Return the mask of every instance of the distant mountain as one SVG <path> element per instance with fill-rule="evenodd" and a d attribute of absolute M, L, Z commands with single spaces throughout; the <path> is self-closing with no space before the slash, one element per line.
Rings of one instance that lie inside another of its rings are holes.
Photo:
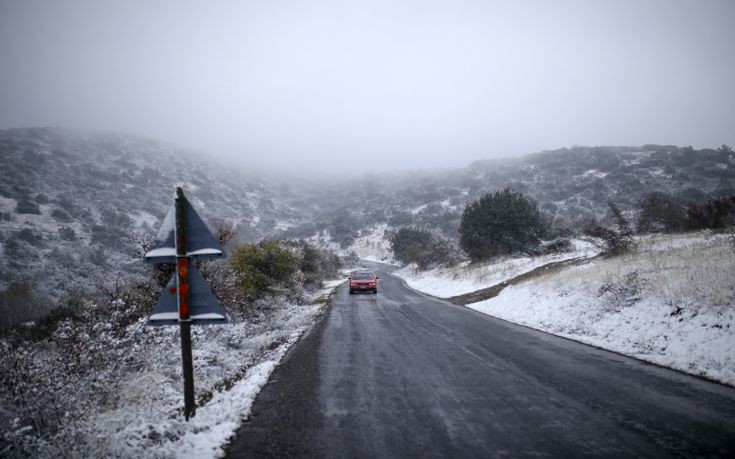
<path fill-rule="evenodd" d="M 456 239 L 462 212 L 466 204 L 489 192 L 509 187 L 533 197 L 557 229 L 566 228 L 578 231 L 593 221 L 606 222 L 609 217 L 607 203 L 610 199 L 629 214 L 642 196 L 653 191 L 666 192 L 683 204 L 690 202 L 702 202 L 713 197 L 735 194 L 735 156 L 726 148 L 696 150 L 690 147 L 645 145 L 641 147 L 575 147 L 543 152 L 513 159 L 477 161 L 466 168 L 439 172 L 380 176 L 367 174 L 362 180 L 355 180 L 348 189 L 323 195 L 318 201 L 323 204 L 313 220 L 302 227 L 289 228 L 285 235 L 304 237 L 316 230 L 329 230 L 333 239 L 348 247 L 353 239 L 365 233 L 365 228 L 385 221 L 393 228 L 406 225 L 421 225 Z"/>
<path fill-rule="evenodd" d="M 735 157 L 725 149 L 694 150 L 690 147 L 647 145 L 640 147 L 577 147 L 543 152 L 514 159 L 478 161 L 463 169 L 379 175 L 368 173 L 359 178 L 325 181 L 309 178 L 287 182 L 264 177 L 246 176 L 222 164 L 210 163 L 194 153 L 144 138 L 114 134 L 87 133 L 47 128 L 0 130 L 0 290 L 15 282 L 30 283 L 54 300 L 93 288 L 95 283 L 108 283 L 147 272 L 131 234 L 152 233 L 172 203 L 173 187 L 179 183 L 207 221 L 221 220 L 238 226 L 242 239 L 309 237 L 349 249 L 356 239 L 380 225 L 390 230 L 407 225 L 421 225 L 455 239 L 464 206 L 484 194 L 508 186 L 532 196 L 557 228 L 566 227 L 579 230 L 587 221 L 606 219 L 608 199 L 629 212 L 644 193 L 663 190 L 683 202 L 700 201 L 722 194 L 735 194 Z"/>

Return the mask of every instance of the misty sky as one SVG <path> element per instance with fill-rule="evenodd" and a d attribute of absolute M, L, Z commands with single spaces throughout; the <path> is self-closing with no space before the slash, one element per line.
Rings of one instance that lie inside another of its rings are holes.
<path fill-rule="evenodd" d="M 266 168 L 299 171 L 383 170 L 464 166 L 476 159 L 509 156 L 572 145 L 637 145 L 655 143 L 701 146 L 735 145 L 735 1 L 614 0 L 606 1 L 380 1 L 210 1 L 0 0 L 0 128 L 49 125 L 112 130 L 149 136 Z"/>

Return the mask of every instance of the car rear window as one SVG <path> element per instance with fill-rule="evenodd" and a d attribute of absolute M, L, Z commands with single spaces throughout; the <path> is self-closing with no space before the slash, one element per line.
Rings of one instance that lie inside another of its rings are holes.
<path fill-rule="evenodd" d="M 372 279 L 374 278 L 373 274 L 369 273 L 353 273 L 351 277 L 356 280 L 361 280 Z"/>

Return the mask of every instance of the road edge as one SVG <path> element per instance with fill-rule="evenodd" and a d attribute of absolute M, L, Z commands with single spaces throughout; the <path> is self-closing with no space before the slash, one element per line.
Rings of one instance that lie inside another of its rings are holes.
<path fill-rule="evenodd" d="M 697 379 L 713 383 L 726 388 L 735 389 L 735 385 L 731 385 L 722 381 L 702 375 L 687 372 L 680 369 L 671 367 L 654 362 L 635 356 L 626 354 L 610 349 L 581 341 L 570 337 L 558 335 L 532 326 L 515 322 L 502 318 L 471 308 L 466 304 L 460 304 L 452 302 L 447 298 L 437 297 L 413 288 L 401 277 L 392 274 L 388 273 L 402 282 L 406 288 L 414 292 L 432 299 L 440 301 L 449 306 L 460 308 L 465 310 L 501 321 L 512 325 L 524 328 L 562 339 L 621 356 L 633 359 L 642 363 L 675 372 L 679 374 L 697 378 Z M 507 285 L 511 285 L 509 280 Z"/>

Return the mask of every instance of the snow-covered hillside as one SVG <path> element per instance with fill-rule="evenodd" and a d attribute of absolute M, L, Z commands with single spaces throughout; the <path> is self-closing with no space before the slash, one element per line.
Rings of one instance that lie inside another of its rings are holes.
<path fill-rule="evenodd" d="M 628 215 L 643 196 L 654 191 L 667 193 L 676 203 L 703 202 L 714 197 L 735 195 L 735 157 L 725 148 L 696 150 L 690 147 L 678 147 L 670 145 L 645 145 L 637 147 L 575 147 L 543 152 L 513 159 L 478 161 L 463 169 L 439 171 L 419 171 L 390 174 L 368 174 L 363 177 L 326 184 L 308 191 L 314 200 L 322 204 L 311 222 L 287 229 L 287 234 L 304 238 L 324 229 L 330 231 L 333 240 L 345 248 L 351 245 L 363 230 L 385 223 L 392 229 L 413 225 L 432 229 L 450 239 L 456 239 L 462 212 L 465 206 L 487 193 L 508 187 L 532 197 L 553 224 L 554 229 L 567 228 L 580 229 L 594 221 L 608 222 L 608 200 L 612 200 Z"/>
<path fill-rule="evenodd" d="M 633 253 L 615 258 L 596 258 L 588 263 L 555 271 L 503 289 L 497 297 L 467 305 L 473 309 L 497 317 L 672 368 L 735 385 L 735 245 L 731 235 L 705 233 L 648 236 L 639 238 L 637 248 Z M 504 260 L 496 265 L 465 267 L 450 274 L 451 270 L 441 269 L 414 274 L 404 269 L 398 272 L 414 288 L 441 297 L 448 297 L 474 289 L 484 288 L 517 275 L 521 269 L 529 270 L 539 264 L 519 259 L 515 261 Z"/>
<path fill-rule="evenodd" d="M 551 151 L 508 160 L 479 161 L 467 168 L 455 170 L 406 172 L 327 180 L 311 177 L 286 180 L 244 174 L 229 165 L 209 162 L 203 156 L 148 139 L 109 133 L 88 133 L 48 128 L 0 130 L 0 292 L 13 286 L 33 292 L 32 307 L 42 310 L 51 305 L 68 303 L 104 285 L 147 274 L 140 258 L 142 234 L 152 234 L 170 205 L 173 187 L 180 184 L 207 222 L 234 225 L 244 241 L 266 238 L 306 239 L 366 258 L 384 261 L 391 259 L 386 235 L 404 226 L 426 227 L 448 239 L 456 240 L 464 205 L 497 188 L 512 187 L 535 199 L 556 233 L 564 235 L 608 214 L 606 202 L 611 198 L 627 212 L 644 193 L 656 190 L 671 193 L 677 202 L 702 201 L 714 195 L 735 194 L 735 159 L 725 151 L 650 145 L 639 147 L 579 147 Z"/>
<path fill-rule="evenodd" d="M 250 177 L 172 146 L 146 139 L 124 135 L 82 133 L 57 129 L 13 129 L 0 132 L 0 254 L 0 291 L 12 284 L 30 285 L 37 297 L 38 307 L 59 302 L 64 303 L 106 284 L 147 274 L 147 267 L 140 261 L 141 235 L 153 233 L 171 205 L 174 186 L 180 185 L 204 219 L 214 226 L 220 224 L 235 227 L 240 237 L 251 240 L 275 236 L 283 228 L 308 222 L 316 204 L 282 184 L 259 177 Z"/>

